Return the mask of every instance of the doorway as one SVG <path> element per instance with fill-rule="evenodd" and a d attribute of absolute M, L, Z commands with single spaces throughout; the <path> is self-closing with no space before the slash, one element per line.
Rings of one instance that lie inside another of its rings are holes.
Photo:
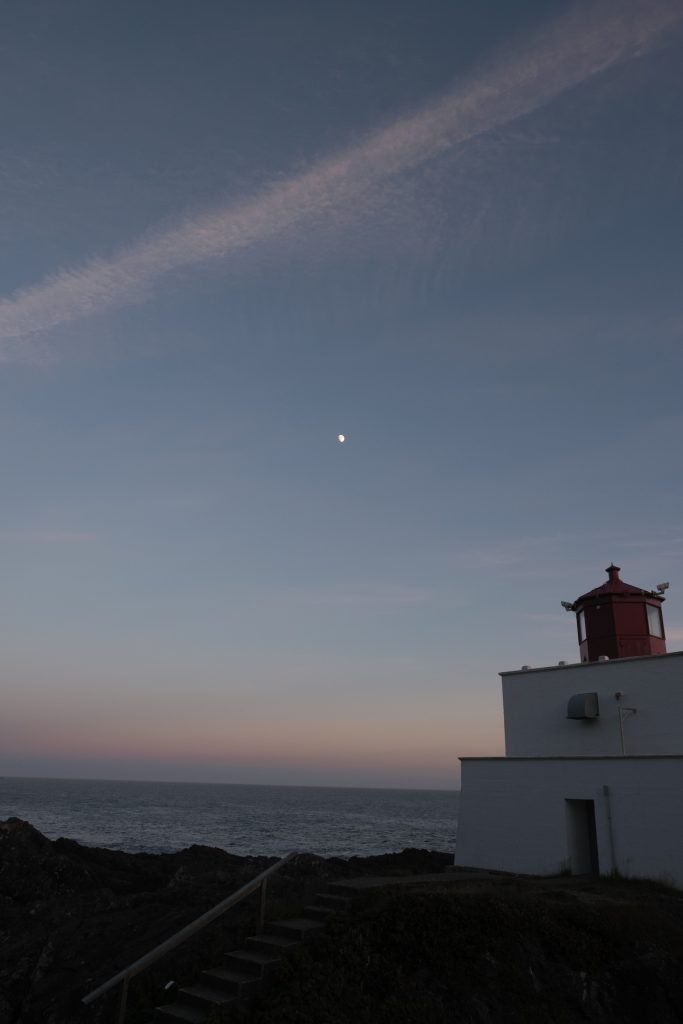
<path fill-rule="evenodd" d="M 565 799 L 566 808 L 567 836 L 570 872 L 574 875 L 592 874 L 599 875 L 599 867 L 595 810 L 595 802 L 591 800 L 585 800 Z"/>

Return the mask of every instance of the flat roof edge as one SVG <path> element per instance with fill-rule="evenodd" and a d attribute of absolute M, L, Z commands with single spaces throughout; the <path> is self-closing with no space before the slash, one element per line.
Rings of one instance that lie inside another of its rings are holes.
<path fill-rule="evenodd" d="M 574 668 L 588 669 L 597 667 L 602 668 L 606 666 L 637 661 L 659 661 L 671 658 L 683 657 L 683 651 L 675 651 L 662 654 L 654 654 L 623 658 L 615 658 L 604 661 L 570 662 L 562 665 L 558 664 L 512 670 L 507 670 L 497 673 L 502 677 L 517 675 L 525 675 L 536 672 L 561 671 Z"/>
<path fill-rule="evenodd" d="M 459 761 L 491 761 L 502 762 L 525 761 L 537 762 L 546 761 L 580 761 L 584 762 L 598 760 L 619 762 L 653 760 L 683 760 L 683 753 L 679 754 L 658 754 L 624 755 L 619 754 L 607 755 L 565 755 L 515 756 L 463 756 L 458 758 Z"/>

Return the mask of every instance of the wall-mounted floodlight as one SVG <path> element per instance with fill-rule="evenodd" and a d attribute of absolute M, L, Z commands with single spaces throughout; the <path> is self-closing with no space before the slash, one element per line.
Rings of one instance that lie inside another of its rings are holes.
<path fill-rule="evenodd" d="M 573 602 L 561 601 L 561 604 L 563 608 L 567 611 L 572 611 L 573 609 Z"/>

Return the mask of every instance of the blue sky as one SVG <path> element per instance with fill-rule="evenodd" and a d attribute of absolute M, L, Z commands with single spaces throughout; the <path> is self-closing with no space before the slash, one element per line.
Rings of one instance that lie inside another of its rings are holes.
<path fill-rule="evenodd" d="M 506 3 L 501 0 L 344 3 L 39 2 L 27 0 L 0 13 L 0 108 L 4 143 L 0 163 L 0 386 L 2 715 L 0 773 L 449 788 L 458 782 L 457 756 L 502 751 L 498 670 L 577 657 L 574 625 L 559 604 L 600 583 L 611 560 L 638 586 L 672 580 L 664 611 L 671 650 L 683 640 L 681 498 L 681 124 L 683 4 L 674 0 Z"/>

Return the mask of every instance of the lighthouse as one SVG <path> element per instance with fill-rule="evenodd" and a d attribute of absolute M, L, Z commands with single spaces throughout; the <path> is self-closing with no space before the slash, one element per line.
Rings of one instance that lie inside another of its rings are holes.
<path fill-rule="evenodd" d="M 620 567 L 612 564 L 606 569 L 608 581 L 587 592 L 573 602 L 562 602 L 566 610 L 575 611 L 581 662 L 667 653 L 661 606 L 668 583 L 659 584 L 655 590 L 645 590 L 620 580 Z"/>
<path fill-rule="evenodd" d="M 580 661 L 501 671 L 505 756 L 461 757 L 462 779 L 455 861 L 457 865 L 539 875 L 612 873 L 658 879 L 683 888 L 683 815 L 679 814 L 683 780 L 683 652 L 667 652 L 662 609 L 667 583 L 648 590 L 622 581 L 618 565 L 608 565 L 607 581 L 562 606 L 576 616 Z"/>

